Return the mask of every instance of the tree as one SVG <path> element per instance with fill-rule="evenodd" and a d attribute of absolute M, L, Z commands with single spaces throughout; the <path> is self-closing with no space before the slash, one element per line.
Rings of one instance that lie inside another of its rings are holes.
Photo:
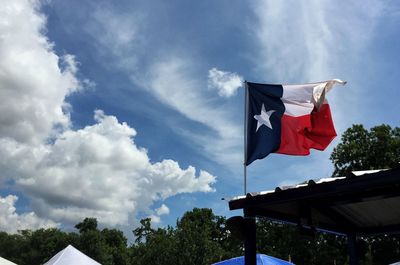
<path fill-rule="evenodd" d="M 132 231 L 135 237 L 135 241 L 136 243 L 140 243 L 144 241 L 147 241 L 154 232 L 154 230 L 151 226 L 151 218 L 147 218 L 140 220 L 140 222 L 141 226 L 137 228 Z"/>
<path fill-rule="evenodd" d="M 132 246 L 131 256 L 131 264 L 150 264 L 154 265 L 175 264 L 179 265 L 188 264 L 211 264 L 215 262 L 243 254 L 243 243 L 233 237 L 227 229 L 225 225 L 226 221 L 224 217 L 214 215 L 211 209 L 202 208 L 204 209 L 194 208 L 193 210 L 185 213 L 182 218 L 177 221 L 176 229 L 169 227 L 155 229 L 151 227 L 151 219 L 147 218 L 140 221 L 141 225 L 133 231 L 136 244 Z"/>
<path fill-rule="evenodd" d="M 394 263 L 400 260 L 400 234 L 389 235 L 385 234 L 383 235 L 373 236 L 362 238 L 366 247 L 366 251 L 365 258 L 366 262 L 363 264 L 370 265 L 385 265 Z"/>
<path fill-rule="evenodd" d="M 77 235 L 73 233 L 67 233 L 55 228 L 51 228 L 47 229 L 39 229 L 34 231 L 30 230 L 23 230 L 18 232 L 18 234 L 8 234 L 4 232 L 0 232 L 0 256 L 1 256 L 21 265 L 30 265 L 43 264 L 58 252 L 64 248 L 69 244 L 75 244 L 77 237 Z"/>
<path fill-rule="evenodd" d="M 148 264 L 157 265 L 174 264 L 178 264 L 179 256 L 176 255 L 178 252 L 176 248 L 175 234 L 175 230 L 171 227 L 154 229 L 151 226 L 151 221 L 150 217 L 145 219 L 141 220 L 141 226 L 134 230 L 133 232 L 136 238 L 135 240 L 136 244 L 132 246 L 131 250 L 131 264 Z"/>
<path fill-rule="evenodd" d="M 388 125 L 382 125 L 373 127 L 369 131 L 361 125 L 354 125 L 345 131 L 341 138 L 342 142 L 335 147 L 330 158 L 334 165 L 335 169 L 333 175 L 334 177 L 341 176 L 348 176 L 352 171 L 391 168 L 400 166 L 400 128 L 396 127 L 392 128 Z M 381 265 L 388 264 L 400 259 L 400 235 L 380 235 L 378 236 L 360 238 L 359 242 L 360 250 L 363 254 L 364 260 L 363 264 L 370 265 Z"/>
<path fill-rule="evenodd" d="M 26 230 L 21 233 L 25 237 L 27 242 L 29 242 L 29 247 L 30 248 L 19 254 L 24 258 L 24 264 L 42 264 L 49 260 L 54 254 L 60 251 L 65 248 L 69 244 L 74 243 L 72 238 L 67 233 L 63 232 L 58 229 L 54 228 L 50 228 L 48 229 L 41 229 L 34 231 Z"/>
<path fill-rule="evenodd" d="M 19 234 L 8 234 L 5 232 L 0 232 L 0 257 L 2 257 L 14 262 L 18 264 L 24 264 L 21 255 L 23 249 L 27 249 L 29 248 L 27 243 L 24 237 Z"/>
<path fill-rule="evenodd" d="M 105 243 L 108 247 L 110 253 L 112 257 L 112 264 L 117 265 L 125 265 L 129 263 L 129 255 L 127 247 L 127 240 L 122 231 L 115 229 L 108 229 L 106 228 L 101 231 L 101 235 L 105 242 Z"/>
<path fill-rule="evenodd" d="M 213 213 L 211 209 L 202 208 L 204 209 L 194 208 L 191 212 L 186 212 L 182 218 L 177 222 L 176 237 L 179 253 L 175 253 L 180 256 L 179 265 L 192 264 L 205 265 L 211 264 L 219 260 L 223 252 L 218 242 L 219 235 L 219 231 L 216 231 L 220 228 L 217 221 L 218 219 Z"/>
<path fill-rule="evenodd" d="M 335 168 L 333 174 L 334 177 L 343 176 L 348 176 L 352 171 L 388 168 L 393 168 L 399 166 L 400 158 L 400 128 L 396 127 L 392 128 L 388 125 L 382 125 L 374 127 L 369 131 L 364 128 L 363 125 L 354 125 L 345 131 L 341 138 L 341 142 L 334 149 L 330 158 Z"/>
<path fill-rule="evenodd" d="M 347 257 L 346 248 L 347 244 L 344 236 L 341 236 L 318 232 L 315 235 L 302 233 L 297 227 L 292 225 L 273 222 L 260 218 L 257 222 L 257 244 L 259 253 L 263 253 L 286 260 L 290 257 L 293 263 L 301 265 L 302 264 L 312 265 L 323 264 L 346 264 L 345 262 Z"/>
<path fill-rule="evenodd" d="M 89 231 L 96 231 L 97 229 L 97 219 L 95 218 L 85 218 L 83 221 L 75 225 L 75 228 L 77 228 L 81 234 L 82 233 Z"/>
<path fill-rule="evenodd" d="M 114 265 L 113 260 L 113 256 L 110 248 L 101 232 L 97 228 L 97 218 L 86 218 L 81 222 L 74 226 L 79 230 L 79 237 L 77 243 L 77 248 L 82 252 L 88 256 L 102 264 L 109 265 Z"/>

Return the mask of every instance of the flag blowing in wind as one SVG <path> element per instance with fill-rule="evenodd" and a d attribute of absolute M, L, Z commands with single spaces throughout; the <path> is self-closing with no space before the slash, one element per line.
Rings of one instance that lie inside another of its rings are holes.
<path fill-rule="evenodd" d="M 336 79 L 328 81 L 309 84 L 295 85 L 278 85 L 262 84 L 246 82 L 247 95 L 246 102 L 247 128 L 246 151 L 245 165 L 251 164 L 254 160 L 263 158 L 272 153 L 277 153 L 291 155 L 308 155 L 311 148 L 319 150 L 324 150 L 336 136 L 334 125 L 332 119 L 329 105 L 325 97 L 326 94 L 336 83 L 345 84 L 346 82 Z"/>

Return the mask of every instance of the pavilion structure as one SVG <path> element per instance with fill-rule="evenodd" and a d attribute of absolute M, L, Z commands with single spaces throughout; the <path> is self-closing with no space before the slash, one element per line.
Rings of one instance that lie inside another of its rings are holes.
<path fill-rule="evenodd" d="M 346 177 L 322 179 L 318 181 L 311 180 L 303 184 L 287 187 L 277 187 L 276 190 L 257 193 L 249 193 L 245 196 L 235 197 L 228 202 L 230 210 L 244 209 L 245 265 L 255 265 L 256 249 L 256 229 L 255 220 L 257 216 L 281 222 L 297 225 L 302 229 L 310 231 L 321 231 L 347 235 L 348 241 L 348 248 L 350 265 L 359 265 L 356 248 L 356 240 L 357 236 L 396 233 L 400 233 L 400 167 L 395 169 L 362 171 L 354 172 Z"/>

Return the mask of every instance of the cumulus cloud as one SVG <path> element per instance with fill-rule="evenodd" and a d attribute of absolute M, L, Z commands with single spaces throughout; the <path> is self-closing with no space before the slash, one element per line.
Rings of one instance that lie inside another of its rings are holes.
<path fill-rule="evenodd" d="M 216 178 L 207 172 L 200 170 L 197 176 L 194 166 L 183 170 L 176 161 L 168 160 L 151 163 L 146 150 L 136 146 L 133 139 L 137 132 L 125 123 L 119 123 L 116 117 L 105 115 L 101 110 L 97 110 L 94 117 L 97 123 L 76 131 L 68 130 L 57 137 L 53 143 L 36 147 L 19 144 L 13 140 L 5 139 L 1 142 L 3 162 L 2 168 L 8 167 L 7 172 L 11 172 L 15 176 L 16 184 L 31 198 L 33 208 L 40 216 L 44 216 L 53 220 L 73 223 L 82 219 L 87 216 L 94 216 L 98 218 L 99 222 L 111 225 L 127 225 L 130 215 L 134 216 L 141 211 L 147 211 L 155 201 L 162 200 L 180 193 L 195 192 L 209 192 L 214 191 L 211 185 L 215 182 Z"/>
<path fill-rule="evenodd" d="M 161 103 L 175 110 L 190 120 L 204 125 L 209 129 L 209 133 L 200 134 L 183 127 L 173 129 L 189 139 L 204 153 L 214 160 L 231 168 L 241 165 L 243 157 L 241 153 L 243 140 L 241 126 L 235 122 L 237 116 L 220 104 L 215 104 L 216 98 L 207 91 L 207 80 L 199 74 L 198 63 L 189 56 L 185 56 L 185 47 L 166 51 L 162 48 L 157 50 L 152 46 L 152 56 L 148 56 L 150 43 L 146 42 L 154 38 L 158 41 L 158 35 L 152 35 L 145 31 L 148 17 L 144 17 L 139 14 L 125 14 L 108 7 L 100 6 L 93 15 L 93 20 L 86 25 L 89 33 L 96 41 L 96 45 L 100 46 L 97 53 L 112 55 L 108 61 L 112 62 L 113 67 L 117 66 L 128 74 L 135 86 L 148 92 L 158 99 Z M 216 85 L 215 89 L 220 90 L 219 94 L 226 97 L 234 94 L 238 87 L 238 81 L 242 78 L 234 73 L 224 72 L 215 68 L 211 70 L 212 82 L 210 78 L 210 85 Z M 98 32 L 105 32 L 105 34 L 95 34 Z M 136 64 L 140 60 L 140 65 Z"/>
<path fill-rule="evenodd" d="M 34 207 L 41 215 L 60 221 L 75 222 L 87 216 L 97 216 L 100 222 L 113 225 L 120 224 L 127 224 L 129 215 L 146 210 L 157 200 L 164 199 L 179 193 L 200 191 L 205 192 L 213 191 L 211 184 L 215 181 L 215 177 L 202 170 L 196 177 L 196 170 L 192 167 L 181 169 L 176 161 L 166 160 L 151 164 L 145 149 L 138 148 L 133 141 L 136 131 L 125 123 L 119 123 L 116 117 L 106 115 L 98 109 L 95 113 L 96 124 L 77 131 L 68 130 L 62 134 L 55 140 L 54 144 L 41 146 L 31 151 L 32 146 L 19 146 L 20 150 L 13 156 L 7 156 L 11 162 L 17 157 L 22 164 L 14 174 L 19 176 L 16 183 L 32 198 Z M 11 151 L 15 146 L 11 145 Z"/>
<path fill-rule="evenodd" d="M 0 231 L 5 231 L 9 233 L 15 233 L 21 230 L 31 229 L 32 230 L 40 228 L 58 227 L 59 224 L 47 219 L 40 218 L 33 212 L 18 214 L 16 210 L 15 204 L 18 199 L 18 197 L 14 195 L 9 195 L 5 197 L 0 197 Z"/>
<path fill-rule="evenodd" d="M 10 0 L 3 3 L 0 14 L 0 96 L 2 98 L 0 122 L 0 181 L 9 180 L 20 189 L 29 200 L 33 212 L 19 215 L 15 213 L 15 202 L 17 198 L 10 195 L 1 201 L 3 210 L 9 213 L 5 220 L 20 220 L 21 226 L 17 224 L 13 227 L 12 223 L 1 229 L 14 230 L 24 226 L 35 227 L 53 225 L 57 222 L 74 224 L 88 216 L 97 217 L 100 223 L 111 225 L 126 225 L 140 211 L 148 212 L 154 203 L 180 193 L 199 192 L 212 192 L 216 177 L 203 170 L 198 171 L 193 167 L 181 168 L 177 161 L 167 160 L 151 163 L 146 150 L 136 145 L 134 141 L 136 134 L 135 129 L 100 110 L 96 110 L 94 115 L 95 123 L 78 130 L 73 130 L 70 125 L 71 121 L 68 111 L 71 107 L 65 100 L 68 95 L 80 89 L 84 85 L 94 85 L 90 80 L 80 81 L 77 77 L 78 65 L 73 55 L 58 56 L 53 49 L 53 44 L 44 36 L 46 19 L 39 11 L 40 6 L 39 1 Z M 158 211 L 159 215 L 167 212 L 164 208 Z"/>
<path fill-rule="evenodd" d="M 155 214 L 152 214 L 148 216 L 154 224 L 159 224 L 161 221 L 161 215 L 169 214 L 170 211 L 168 207 L 164 204 L 162 204 L 159 208 L 155 209 Z"/>
<path fill-rule="evenodd" d="M 241 87 L 243 83 L 243 77 L 239 76 L 238 74 L 219 70 L 217 68 L 213 68 L 209 70 L 208 75 L 208 84 L 209 88 L 213 88 L 218 90 L 218 94 L 222 97 L 224 97 L 228 98 L 236 94 L 237 89 Z"/>
<path fill-rule="evenodd" d="M 53 52 L 53 45 L 42 33 L 45 29 L 46 18 L 38 12 L 39 5 L 37 1 L 3 1 L 0 11 L 0 86 L 0 97 L 3 101 L 0 105 L 0 136 L 13 138 L 19 142 L 39 143 L 48 137 L 56 126 L 69 127 L 69 116 L 64 110 L 66 105 L 64 101 L 65 96 L 79 89 L 80 84 L 75 75 L 77 69 L 74 57 L 68 54 L 60 57 Z"/>
<path fill-rule="evenodd" d="M 157 215 L 160 215 L 169 214 L 170 211 L 168 207 L 164 204 L 163 204 L 157 209 L 156 210 Z"/>

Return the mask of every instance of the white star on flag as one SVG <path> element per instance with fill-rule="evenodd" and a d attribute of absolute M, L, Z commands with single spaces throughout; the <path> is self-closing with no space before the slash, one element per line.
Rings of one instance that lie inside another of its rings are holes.
<path fill-rule="evenodd" d="M 275 112 L 275 110 L 271 110 L 267 112 L 266 111 L 263 103 L 260 115 L 254 115 L 254 119 L 258 120 L 257 121 L 257 126 L 256 133 L 261 126 L 264 125 L 270 128 L 271 129 L 273 129 L 270 120 L 270 118 L 273 112 Z"/>

